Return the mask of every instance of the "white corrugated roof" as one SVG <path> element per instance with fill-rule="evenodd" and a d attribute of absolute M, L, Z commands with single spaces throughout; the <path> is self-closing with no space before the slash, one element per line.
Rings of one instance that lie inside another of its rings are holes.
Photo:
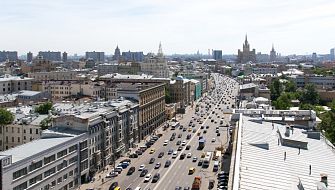
<path fill-rule="evenodd" d="M 299 149 L 280 145 L 278 145 L 278 139 L 277 126 L 282 133 L 286 126 L 278 124 L 274 124 L 274 130 L 271 122 L 267 122 L 259 123 L 250 121 L 250 117 L 243 116 L 242 140 L 240 172 L 239 189 L 251 190 L 255 189 L 260 190 L 264 189 L 271 190 L 283 190 L 298 189 L 297 186 L 300 180 L 305 190 L 310 189 L 316 189 L 317 185 L 315 184 L 321 179 L 320 174 L 328 174 L 328 189 L 335 189 L 335 150 L 329 146 L 323 138 L 323 137 L 319 140 L 308 138 L 306 134 L 302 133 L 303 130 L 294 128 L 294 134 L 293 138 L 297 137 L 296 140 L 302 140 L 308 143 L 308 150 L 301 149 L 299 155 Z M 269 146 L 269 149 L 261 148 L 267 142 Z M 311 164 L 312 172 L 309 176 L 309 168 Z M 284 155 L 286 151 L 286 160 L 284 160 Z"/>

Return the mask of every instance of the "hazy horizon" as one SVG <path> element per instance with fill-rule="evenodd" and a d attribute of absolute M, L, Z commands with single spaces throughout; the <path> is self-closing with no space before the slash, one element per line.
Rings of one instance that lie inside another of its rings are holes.
<path fill-rule="evenodd" d="M 87 51 L 102 51 L 112 55 L 117 44 L 122 51 L 129 51 L 157 52 L 159 42 L 162 42 L 164 54 L 195 54 L 198 50 L 203 54 L 207 54 L 208 49 L 220 49 L 225 54 L 237 54 L 237 50 L 242 48 L 246 32 L 252 49 L 255 48 L 257 52 L 268 54 L 273 43 L 277 52 L 283 55 L 297 54 L 304 55 L 313 53 L 322 54 L 328 54 L 330 49 L 335 47 L 335 38 L 333 33 L 335 29 L 335 11 L 335 1 L 327 0 L 313 0 L 309 1 L 297 0 L 284 0 L 280 1 L 270 0 L 241 0 L 232 2 L 225 0 L 210 0 L 206 1 L 196 0 L 172 1 L 154 0 L 102 0 L 97 2 L 86 0 L 76 0 L 68 1 L 64 0 L 52 1 L 30 0 L 7 0 L 2 3 L 2 8 L 0 20 L 2 25 L 2 34 L 0 38 L 0 51 L 5 50 L 17 51 L 20 56 L 30 51 L 35 54 L 39 51 L 65 51 L 71 54 L 75 53 L 82 55 Z"/>

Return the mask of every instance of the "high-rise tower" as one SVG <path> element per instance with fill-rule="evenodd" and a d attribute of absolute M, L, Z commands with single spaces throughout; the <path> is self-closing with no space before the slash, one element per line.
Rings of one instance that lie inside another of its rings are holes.
<path fill-rule="evenodd" d="M 251 52 L 250 49 L 250 44 L 249 44 L 247 39 L 247 35 L 246 34 L 244 45 L 243 43 L 243 48 L 242 52 L 239 48 L 238 53 L 237 62 L 239 63 L 254 62 L 255 64 L 256 60 L 256 52 L 254 48 Z"/>
<path fill-rule="evenodd" d="M 270 52 L 270 61 L 272 62 L 276 60 L 276 52 L 274 48 L 274 46 L 272 43 L 272 48 Z"/>

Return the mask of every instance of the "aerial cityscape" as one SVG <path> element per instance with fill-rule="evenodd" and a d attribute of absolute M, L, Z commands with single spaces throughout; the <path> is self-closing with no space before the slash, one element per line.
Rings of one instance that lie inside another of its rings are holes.
<path fill-rule="evenodd" d="M 0 190 L 225 190 L 335 190 L 335 40 L 334 35 L 335 27 L 334 2 L 329 0 L 314 0 L 303 2 L 296 0 L 270 1 L 266 0 L 248 1 L 190 1 L 116 0 L 96 2 L 80 0 L 65 1 L 16 0 L 3 2 L 1 14 L 2 34 L 0 41 Z"/>

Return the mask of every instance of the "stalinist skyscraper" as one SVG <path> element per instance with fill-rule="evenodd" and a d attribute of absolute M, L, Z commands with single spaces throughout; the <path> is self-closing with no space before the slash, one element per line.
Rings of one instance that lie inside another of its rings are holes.
<path fill-rule="evenodd" d="M 239 48 L 238 53 L 237 62 L 239 63 L 243 63 L 250 62 L 250 61 L 254 63 L 256 62 L 256 55 L 255 50 L 254 48 L 251 52 L 250 50 L 250 46 L 247 39 L 247 35 L 246 34 L 244 45 L 243 43 L 243 48 L 242 52 Z"/>

